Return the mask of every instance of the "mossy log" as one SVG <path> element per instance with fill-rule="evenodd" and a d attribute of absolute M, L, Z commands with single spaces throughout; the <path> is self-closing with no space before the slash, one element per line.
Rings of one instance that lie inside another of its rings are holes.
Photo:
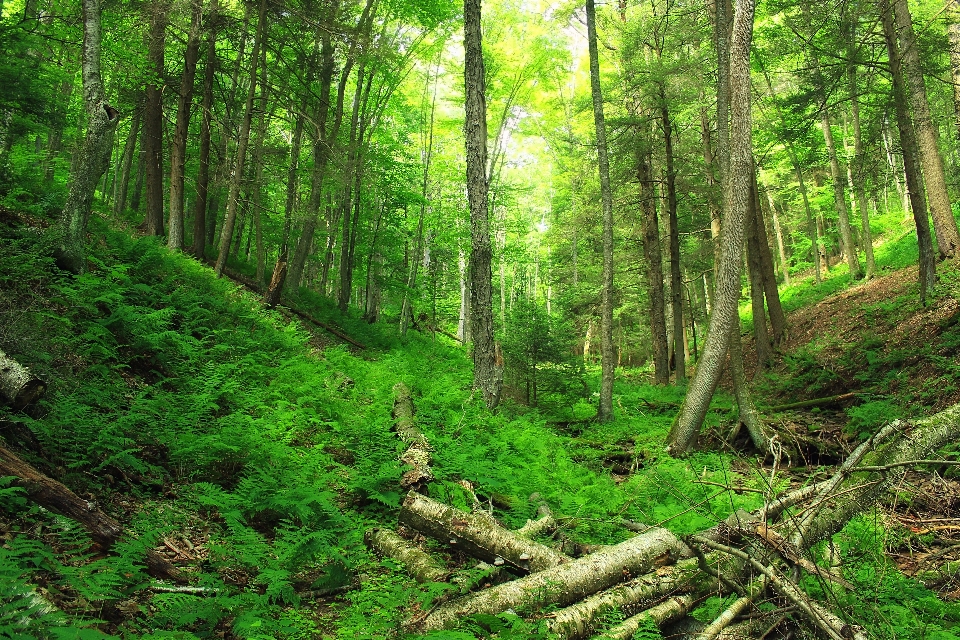
<path fill-rule="evenodd" d="M 81 498 L 64 485 L 44 475 L 5 448 L 0 447 L 0 476 L 14 476 L 13 485 L 23 488 L 31 501 L 53 512 L 74 520 L 87 529 L 94 541 L 104 549 L 108 549 L 121 537 L 123 530 L 119 522 L 103 512 L 91 503 Z M 156 577 L 184 581 L 184 574 L 156 551 L 148 550 L 145 561 L 149 573 Z"/>
<path fill-rule="evenodd" d="M 548 624 L 550 631 L 562 638 L 580 638 L 585 636 L 593 629 L 596 619 L 605 613 L 616 609 L 630 614 L 644 603 L 654 602 L 668 594 L 688 590 L 695 578 L 703 578 L 696 559 L 692 558 L 682 561 L 671 567 L 665 567 L 660 572 L 644 575 L 629 582 L 621 584 L 590 596 L 572 605 L 554 613 Z"/>
<path fill-rule="evenodd" d="M 537 572 L 570 561 L 569 557 L 551 548 L 525 538 L 498 525 L 491 516 L 481 513 L 468 513 L 411 491 L 405 499 L 399 517 L 400 523 L 440 540 L 474 557 L 500 566 L 504 566 L 521 575 L 530 572 Z"/>
<path fill-rule="evenodd" d="M 400 483 L 402 489 L 419 491 L 434 478 L 430 467 L 431 457 L 431 448 L 426 438 L 417 426 L 414 417 L 414 408 L 410 390 L 404 383 L 400 382 L 393 387 L 394 400 L 392 415 L 394 419 L 394 427 L 400 440 L 407 445 L 407 449 L 399 459 L 412 467 L 403 474 Z"/>
<path fill-rule="evenodd" d="M 689 595 L 673 596 L 663 602 L 625 620 L 621 623 L 608 629 L 596 638 L 606 640 L 630 640 L 639 629 L 649 620 L 659 627 L 686 616 L 693 609 L 694 599 Z"/>
<path fill-rule="evenodd" d="M 687 548 L 675 535 L 664 529 L 653 530 L 597 552 L 447 603 L 435 609 L 425 617 L 410 623 L 411 630 L 422 632 L 453 627 L 464 617 L 477 614 L 497 614 L 509 609 L 537 609 L 548 605 L 567 606 L 630 578 L 648 572 L 654 565 L 665 564 L 686 553 Z"/>
<path fill-rule="evenodd" d="M 46 384 L 30 372 L 28 368 L 23 366 L 0 350 L 0 395 L 15 409 L 21 409 L 37 401 L 46 392 Z"/>
<path fill-rule="evenodd" d="M 441 582 L 447 579 L 449 572 L 442 567 L 431 555 L 421 550 L 414 544 L 388 529 L 375 528 L 367 531 L 364 537 L 366 544 L 380 556 L 392 559 L 400 563 L 417 582 Z"/>

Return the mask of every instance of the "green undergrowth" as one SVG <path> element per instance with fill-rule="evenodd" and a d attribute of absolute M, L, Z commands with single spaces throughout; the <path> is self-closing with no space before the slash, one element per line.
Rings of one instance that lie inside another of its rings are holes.
<path fill-rule="evenodd" d="M 404 637 L 401 625 L 412 613 L 430 608 L 450 587 L 414 584 L 397 564 L 371 556 L 363 544 L 363 532 L 371 526 L 394 527 L 401 501 L 402 445 L 391 430 L 392 388 L 401 380 L 413 390 L 417 422 L 433 448 L 431 496 L 464 509 L 489 508 L 507 527 L 520 527 L 546 501 L 574 547 L 616 543 L 629 537 L 623 519 L 691 533 L 716 524 L 733 510 L 758 508 L 761 494 L 725 491 L 731 484 L 765 490 L 767 474 L 753 461 L 702 451 L 680 461 L 663 454 L 663 442 L 685 390 L 648 386 L 646 374 L 622 370 L 615 386 L 616 421 L 601 425 L 594 420 L 596 397 L 578 392 L 537 409 L 510 402 L 491 414 L 471 388 L 470 362 L 463 350 L 414 331 L 400 341 L 393 323 L 369 325 L 305 294 L 298 303 L 315 318 L 337 325 L 369 348 L 361 351 L 262 307 L 258 299 L 188 257 L 170 254 L 153 239 L 138 239 L 98 226 L 88 273 L 77 278 L 57 271 L 42 235 L 0 236 L 0 346 L 51 384 L 47 396 L 29 413 L 0 412 L 0 435 L 20 456 L 119 519 L 131 534 L 105 555 L 74 522 L 31 505 L 19 490 L 0 480 L 0 636 L 19 638 L 363 638 Z M 171 545 L 194 550 L 179 561 L 202 592 L 159 591 L 143 565 L 144 550 Z M 430 635 L 435 638 L 546 638 L 542 621 L 506 615 L 464 621 L 460 630 Z M 720 394 L 707 418 L 709 430 L 728 429 L 733 418 L 730 399 Z M 433 549 L 452 567 L 463 561 L 435 545 Z M 587 387 L 597 389 L 596 372 L 586 372 Z"/>

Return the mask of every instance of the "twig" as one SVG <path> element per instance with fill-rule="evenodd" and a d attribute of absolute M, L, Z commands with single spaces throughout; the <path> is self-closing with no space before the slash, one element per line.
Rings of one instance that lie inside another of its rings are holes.
<path fill-rule="evenodd" d="M 899 462 L 876 466 L 863 466 L 852 469 L 847 473 L 864 472 L 877 472 L 886 471 L 895 468 L 907 466 L 924 465 L 960 466 L 960 461 L 934 460 L 913 460 L 911 461 Z"/>
<path fill-rule="evenodd" d="M 802 591 L 787 579 L 779 574 L 775 569 L 758 561 L 742 550 L 715 542 L 699 536 L 691 536 L 693 541 L 716 550 L 735 556 L 749 563 L 758 571 L 764 574 L 781 594 L 796 604 L 816 626 L 829 636 L 833 640 L 862 640 L 866 640 L 866 634 L 858 627 L 845 623 L 838 617 L 807 597 Z"/>
<path fill-rule="evenodd" d="M 696 480 L 691 483 L 696 484 L 715 486 L 723 488 L 726 490 L 735 492 L 766 493 L 762 490 L 753 488 L 738 486 L 731 486 L 716 482 L 699 480 Z"/>

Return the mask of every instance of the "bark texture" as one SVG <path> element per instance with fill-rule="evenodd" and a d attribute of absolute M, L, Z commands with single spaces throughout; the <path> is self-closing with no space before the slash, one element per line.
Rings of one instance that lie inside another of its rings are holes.
<path fill-rule="evenodd" d="M 655 188 L 651 173 L 650 152 L 647 148 L 639 151 L 637 162 L 637 176 L 640 187 L 640 203 L 642 215 L 642 241 L 646 267 L 649 303 L 649 318 L 654 366 L 654 382 L 659 385 L 668 385 L 670 380 L 669 355 L 665 322 L 665 306 L 663 284 L 663 271 L 658 218 L 655 203 Z"/>
<path fill-rule="evenodd" d="M 471 226 L 471 250 L 469 262 L 471 336 L 473 341 L 474 387 L 480 389 L 488 408 L 493 409 L 499 404 L 502 381 L 502 367 L 497 367 L 493 328 L 492 291 L 492 253 L 488 207 L 487 148 L 487 131 L 485 89 L 485 72 L 482 48 L 481 19 L 481 0 L 464 0 L 465 95 L 465 136 L 467 175 L 467 186 Z"/>
<path fill-rule="evenodd" d="M 668 563 L 673 558 L 685 553 L 686 546 L 670 532 L 663 529 L 653 529 L 615 546 L 608 547 L 584 557 L 483 591 L 438 607 L 425 618 L 414 623 L 414 628 L 421 632 L 453 627 L 463 617 L 479 613 L 495 614 L 510 609 L 514 610 L 535 608 L 550 604 L 566 606 L 623 581 L 625 576 L 645 574 L 656 562 Z"/>
<path fill-rule="evenodd" d="M 570 561 L 569 557 L 546 546 L 532 541 L 498 525 L 491 516 L 481 513 L 468 513 L 436 501 L 411 491 L 404 501 L 399 517 L 400 523 L 427 534 L 477 558 L 501 566 L 506 566 L 516 573 L 522 574 L 541 571 Z"/>
<path fill-rule="evenodd" d="M 14 409 L 21 409 L 37 401 L 46 392 L 46 384 L 34 375 L 26 368 L 0 350 L 0 393 Z"/>
<path fill-rule="evenodd" d="M 613 227 L 612 194 L 602 95 L 600 83 L 599 61 L 594 0 L 586 0 L 586 15 L 591 87 L 599 171 L 602 215 L 602 240 L 603 248 L 601 320 L 601 384 L 598 414 L 598 421 L 608 421 L 613 419 L 613 394 L 614 372 L 616 366 L 613 339 L 613 297 L 614 293 L 613 258 Z"/>

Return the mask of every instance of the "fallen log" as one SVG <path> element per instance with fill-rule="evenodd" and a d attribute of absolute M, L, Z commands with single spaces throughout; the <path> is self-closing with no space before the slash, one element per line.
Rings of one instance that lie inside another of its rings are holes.
<path fill-rule="evenodd" d="M 416 425 L 414 418 L 413 402 L 409 388 L 403 382 L 399 382 L 393 387 L 394 399 L 392 414 L 394 421 L 394 427 L 400 440 L 409 446 L 399 459 L 412 467 L 403 474 L 400 483 L 402 489 L 419 491 L 434 478 L 430 467 L 431 457 L 431 448 L 426 438 Z"/>
<path fill-rule="evenodd" d="M 397 534 L 387 529 L 373 528 L 366 532 L 364 538 L 366 544 L 380 556 L 387 557 L 400 563 L 415 580 L 420 583 L 445 581 L 449 575 L 448 571 L 441 567 L 434 558 Z"/>
<path fill-rule="evenodd" d="M 491 516 L 483 513 L 468 513 L 412 491 L 407 494 L 399 515 L 400 523 L 433 537 L 476 558 L 489 562 L 497 566 L 504 566 L 521 575 L 530 572 L 537 572 L 570 561 L 569 557 L 551 548 L 525 538 L 498 525 Z"/>
<path fill-rule="evenodd" d="M 48 510 L 76 521 L 88 531 L 95 542 L 107 551 L 121 537 L 123 530 L 119 522 L 101 511 L 93 504 L 79 497 L 64 485 L 44 475 L 5 448 L 0 447 L 0 476 L 12 476 L 16 479 L 11 483 L 24 489 L 29 499 Z M 155 577 L 171 579 L 180 582 L 186 581 L 184 574 L 156 551 L 147 550 L 145 560 L 148 572 Z"/>
<path fill-rule="evenodd" d="M 769 407 L 761 407 L 760 410 L 764 412 L 775 412 L 837 404 L 849 400 L 856 399 L 859 394 L 858 392 L 849 392 L 842 394 L 820 398 L 783 404 Z"/>
<path fill-rule="evenodd" d="M 621 623 L 607 630 L 596 638 L 606 640 L 629 640 L 633 638 L 635 633 L 649 620 L 659 627 L 685 616 L 693 609 L 694 600 L 690 595 L 674 596 L 655 606 L 625 620 Z"/>
<path fill-rule="evenodd" d="M 635 575 L 642 575 L 656 564 L 667 564 L 674 558 L 687 554 L 687 548 L 675 535 L 664 529 L 654 529 L 617 545 L 611 546 L 594 553 L 450 602 L 438 607 L 421 619 L 414 619 L 408 624 L 412 631 L 423 632 L 453 627 L 464 617 L 477 614 L 497 614 L 509 609 L 536 609 L 547 605 L 568 606 L 588 596 L 613 586 Z"/>
<path fill-rule="evenodd" d="M 598 617 L 605 613 L 615 609 L 629 613 L 643 603 L 647 603 L 658 600 L 669 594 L 689 589 L 693 578 L 701 576 L 697 559 L 691 558 L 682 561 L 673 566 L 663 568 L 662 575 L 654 574 L 646 574 L 633 580 L 592 595 L 574 604 L 554 613 L 548 623 L 549 630 L 564 639 L 584 637 L 592 630 Z"/>
<path fill-rule="evenodd" d="M 34 375 L 26 368 L 0 350 L 0 395 L 15 409 L 19 410 L 37 401 L 46 392 L 46 384 Z"/>
<path fill-rule="evenodd" d="M 361 350 L 367 350 L 366 346 L 349 336 L 341 330 L 333 326 L 318 319 L 303 311 L 293 307 L 285 307 L 293 314 L 323 329 L 329 333 Z"/>

